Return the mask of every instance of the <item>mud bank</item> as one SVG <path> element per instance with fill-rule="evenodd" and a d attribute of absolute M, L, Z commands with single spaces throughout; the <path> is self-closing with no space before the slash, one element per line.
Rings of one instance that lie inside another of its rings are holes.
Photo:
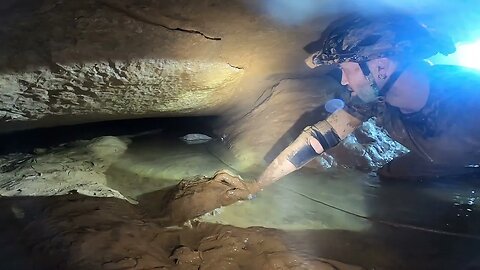
<path fill-rule="evenodd" d="M 196 223 L 181 227 L 164 227 L 155 219 L 150 218 L 141 207 L 116 198 L 94 198 L 72 192 L 66 195 L 51 197 L 0 197 L 1 228 L 3 253 L 8 255 L 2 260 L 2 268 L 11 269 L 238 269 L 362 269 L 334 261 L 303 255 L 287 248 L 280 231 L 257 227 L 244 229 L 223 225 L 204 223 Z"/>

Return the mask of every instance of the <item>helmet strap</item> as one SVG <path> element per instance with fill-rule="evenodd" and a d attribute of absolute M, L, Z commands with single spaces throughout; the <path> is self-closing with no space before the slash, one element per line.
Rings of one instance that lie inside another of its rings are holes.
<path fill-rule="evenodd" d="M 379 93 L 379 96 L 381 96 L 385 97 L 387 93 L 403 72 L 405 70 L 405 66 L 399 66 L 394 73 L 392 73 L 390 77 L 388 79 L 385 84 L 382 88 Z"/>
<path fill-rule="evenodd" d="M 360 62 L 358 63 L 362 71 L 362 72 L 369 83 L 374 92 L 377 97 L 380 96 L 380 90 L 374 78 L 372 73 L 369 68 L 367 64 L 367 62 Z"/>
<path fill-rule="evenodd" d="M 384 86 L 380 89 L 377 84 L 367 64 L 367 62 L 360 62 L 358 63 L 362 71 L 362 72 L 377 96 L 380 101 L 384 99 L 386 95 L 396 81 L 403 72 L 405 68 L 405 65 L 401 66 L 399 66 L 395 72 L 391 74 Z"/>

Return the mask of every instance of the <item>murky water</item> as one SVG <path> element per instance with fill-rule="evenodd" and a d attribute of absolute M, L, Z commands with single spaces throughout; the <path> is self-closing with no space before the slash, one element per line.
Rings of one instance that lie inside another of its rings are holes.
<path fill-rule="evenodd" d="M 480 179 L 450 179 L 434 182 L 412 183 L 401 182 L 391 183 L 380 183 L 376 177 L 353 170 L 340 169 L 321 173 L 311 170 L 302 170 L 289 176 L 258 194 L 255 199 L 222 208 L 214 215 L 203 217 L 204 221 L 217 222 L 241 227 L 260 226 L 285 230 L 285 238 L 297 252 L 336 259 L 344 262 L 361 265 L 370 269 L 480 269 L 480 212 L 479 205 Z M 218 157 L 226 153 L 217 150 L 224 146 L 215 140 L 208 143 L 188 145 L 175 136 L 159 133 L 134 138 L 127 151 L 108 171 L 108 185 L 134 199 L 138 196 L 176 183 L 183 178 L 198 175 L 212 176 L 215 171 L 223 169 L 233 169 Z M 238 172 L 242 175 L 249 175 L 249 172 Z"/>

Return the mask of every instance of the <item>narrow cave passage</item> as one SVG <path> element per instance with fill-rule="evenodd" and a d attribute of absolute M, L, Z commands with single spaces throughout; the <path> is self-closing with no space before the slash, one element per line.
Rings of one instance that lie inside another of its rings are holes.
<path fill-rule="evenodd" d="M 454 174 L 453 168 L 473 172 L 480 170 L 478 66 L 480 7 L 476 1 L 419 0 L 362 0 L 326 1 L 304 0 L 4 0 L 0 2 L 0 269 L 78 269 L 281 270 L 285 269 L 344 270 L 473 270 L 480 269 L 480 173 L 468 175 Z M 312 132 L 301 148 L 296 148 L 282 162 L 295 155 L 306 166 L 256 193 L 249 189 L 270 162 L 305 130 Z M 429 170 L 436 179 L 412 181 L 382 181 L 379 174 L 386 163 L 416 149 L 439 163 L 432 167 L 417 160 L 401 163 L 394 176 L 403 176 Z M 326 151 L 307 162 L 316 139 Z M 354 21 L 333 28 L 340 18 Z M 445 177 L 436 177 L 440 166 Z"/>

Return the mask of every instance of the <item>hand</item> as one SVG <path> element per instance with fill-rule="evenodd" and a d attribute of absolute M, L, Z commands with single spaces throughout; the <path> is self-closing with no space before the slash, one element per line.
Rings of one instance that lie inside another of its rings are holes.
<path fill-rule="evenodd" d="M 172 225 L 175 224 L 181 224 L 186 221 L 212 211 L 220 207 L 229 205 L 240 200 L 250 200 L 254 198 L 253 194 L 259 191 L 260 189 L 257 181 L 246 181 L 239 177 L 224 171 L 219 171 L 212 177 L 199 177 L 195 179 L 184 179 L 174 186 L 161 193 L 161 197 L 157 200 L 161 202 L 162 210 L 158 215 L 164 224 Z"/>
<path fill-rule="evenodd" d="M 261 189 L 257 182 L 254 180 L 244 180 L 243 182 L 242 180 L 242 185 L 243 185 L 248 194 L 246 199 L 251 200 L 255 198 L 255 194 L 260 191 L 261 191 Z"/>

